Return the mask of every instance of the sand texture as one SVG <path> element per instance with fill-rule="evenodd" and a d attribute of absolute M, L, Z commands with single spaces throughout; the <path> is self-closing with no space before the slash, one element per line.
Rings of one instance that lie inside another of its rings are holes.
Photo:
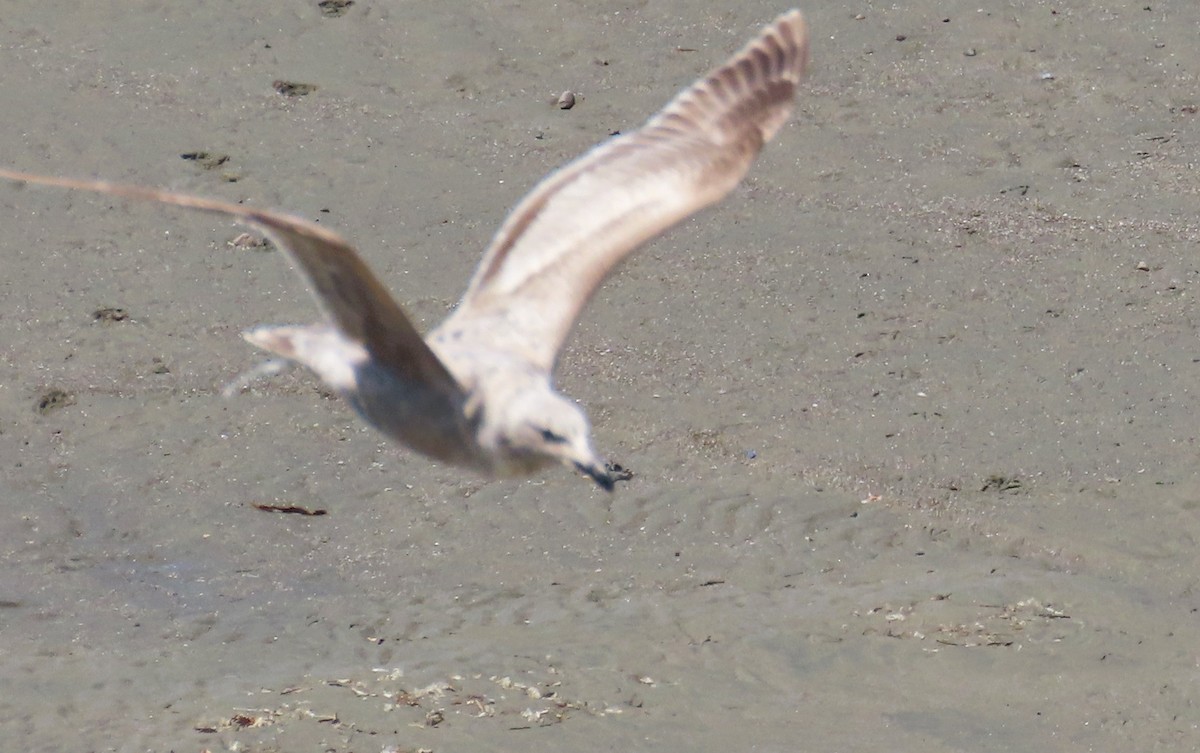
<path fill-rule="evenodd" d="M 598 449 L 636 474 L 609 496 L 561 469 L 527 481 L 486 481 L 391 446 L 299 369 L 226 400 L 220 388 L 261 359 L 237 334 L 255 323 L 308 323 L 318 314 L 303 286 L 277 253 L 232 241 L 243 231 L 220 218 L 54 190 L 0 185 L 0 735 L 10 751 L 913 751 L 1193 751 L 1200 748 L 1200 506 L 1199 175 L 1200 3 L 912 1 L 809 4 L 813 62 L 795 114 L 732 197 L 639 252 L 601 290 L 562 357 L 558 384 L 590 411 Z M 505 212 L 543 175 L 614 132 L 631 129 L 787 7 L 766 2 L 356 2 L 337 17 L 304 2 L 24 2 L 9 2 L 0 21 L 0 163 L 20 170 L 142 183 L 292 211 L 349 236 L 424 331 L 448 313 Z"/>

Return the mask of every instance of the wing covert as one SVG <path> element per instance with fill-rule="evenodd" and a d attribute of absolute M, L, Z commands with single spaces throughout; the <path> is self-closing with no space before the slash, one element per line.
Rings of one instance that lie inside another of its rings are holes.
<path fill-rule="evenodd" d="M 760 150 L 788 119 L 807 60 L 807 29 L 799 11 L 784 14 L 724 64 L 686 89 L 638 130 L 603 143 L 544 180 L 519 203 L 498 230 L 455 313 L 431 335 L 440 342 L 466 341 L 511 350 L 548 371 L 583 307 L 613 266 L 643 243 L 702 208 L 719 201 L 739 183 Z"/>

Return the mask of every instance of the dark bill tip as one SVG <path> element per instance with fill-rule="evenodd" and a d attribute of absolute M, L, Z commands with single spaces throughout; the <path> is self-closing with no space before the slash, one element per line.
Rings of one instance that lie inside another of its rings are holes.
<path fill-rule="evenodd" d="M 578 462 L 574 465 L 579 471 L 593 480 L 599 487 L 608 492 L 612 492 L 615 485 L 615 480 L 612 475 L 608 473 L 606 469 L 600 467 L 587 465 Z"/>

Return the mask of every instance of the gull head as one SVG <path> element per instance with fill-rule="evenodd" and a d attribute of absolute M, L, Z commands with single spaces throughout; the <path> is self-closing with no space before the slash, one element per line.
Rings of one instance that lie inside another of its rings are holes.
<path fill-rule="evenodd" d="M 612 492 L 614 480 L 605 463 L 593 449 L 590 436 L 590 424 L 583 410 L 575 403 L 547 386 L 523 391 L 501 410 L 502 419 L 497 427 L 496 444 L 502 449 L 501 456 L 508 471 L 517 474 L 527 473 L 541 466 L 557 463 L 568 466 L 589 477 L 604 490 Z"/>

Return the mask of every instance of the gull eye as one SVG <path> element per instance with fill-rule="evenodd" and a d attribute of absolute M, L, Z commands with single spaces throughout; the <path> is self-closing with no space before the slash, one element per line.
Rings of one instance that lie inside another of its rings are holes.
<path fill-rule="evenodd" d="M 566 438 L 546 428 L 541 428 L 540 433 L 542 439 L 549 443 L 558 444 L 566 443 Z"/>

